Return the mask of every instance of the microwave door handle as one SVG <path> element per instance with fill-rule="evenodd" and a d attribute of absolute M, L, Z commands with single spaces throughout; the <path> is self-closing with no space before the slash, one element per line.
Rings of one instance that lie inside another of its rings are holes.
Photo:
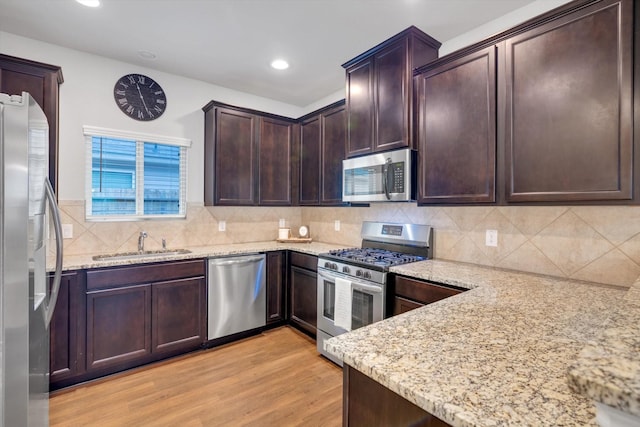
<path fill-rule="evenodd" d="M 389 181 L 388 177 L 389 171 L 389 165 L 391 162 L 391 158 L 387 158 L 386 161 L 385 165 L 383 167 L 383 187 L 387 200 L 391 200 L 391 196 L 390 195 L 388 181 Z"/>

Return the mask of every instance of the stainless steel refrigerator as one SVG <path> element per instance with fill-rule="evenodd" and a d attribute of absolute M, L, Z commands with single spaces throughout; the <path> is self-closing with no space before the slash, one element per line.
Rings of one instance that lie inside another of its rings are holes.
<path fill-rule="evenodd" d="M 42 110 L 27 92 L 17 95 L 0 94 L 0 237 L 3 245 L 0 254 L 0 378 L 0 427 L 27 426 L 48 426 L 49 356 L 49 326 L 55 305 L 60 283 L 62 264 L 62 241 L 61 226 L 55 196 L 48 178 L 48 122 Z M 52 263 L 55 258 L 54 278 L 50 289 L 47 282 L 47 262 Z M 47 248 L 49 243 L 55 250 Z"/>

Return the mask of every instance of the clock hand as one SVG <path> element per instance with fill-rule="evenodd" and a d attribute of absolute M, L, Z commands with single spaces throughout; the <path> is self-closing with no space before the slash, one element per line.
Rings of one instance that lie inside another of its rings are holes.
<path fill-rule="evenodd" d="M 140 89 L 138 84 L 136 84 L 137 89 L 139 93 L 143 105 L 148 114 L 152 114 L 151 113 L 146 105 L 146 103 Z"/>

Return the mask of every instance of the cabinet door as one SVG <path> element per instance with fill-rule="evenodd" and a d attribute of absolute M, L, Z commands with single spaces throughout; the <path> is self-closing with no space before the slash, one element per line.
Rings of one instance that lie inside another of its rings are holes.
<path fill-rule="evenodd" d="M 405 38 L 389 46 L 375 55 L 375 75 L 374 79 L 375 109 L 375 126 L 374 151 L 384 151 L 409 146 L 409 119 L 410 105 L 412 98 L 410 81 L 411 77 L 408 62 L 408 39 Z"/>
<path fill-rule="evenodd" d="M 266 274 L 267 306 L 267 323 L 272 323 L 282 321 L 286 318 L 285 309 L 285 260 L 286 256 L 284 251 L 277 251 L 266 253 L 267 269 Z"/>
<path fill-rule="evenodd" d="M 251 114 L 225 108 L 217 108 L 216 115 L 215 140 L 215 203 L 219 205 L 255 205 L 255 193 L 254 189 L 256 161 L 256 124 L 257 117 Z"/>
<path fill-rule="evenodd" d="M 488 48 L 427 71 L 416 77 L 418 98 L 419 187 L 418 203 L 446 203 L 495 202 L 496 122 L 496 78 L 495 47 Z"/>
<path fill-rule="evenodd" d="M 151 285 L 141 285 L 108 290 L 87 292 L 87 370 L 93 370 L 133 366 L 139 361 L 144 361 L 151 354 Z"/>
<path fill-rule="evenodd" d="M 373 78 L 374 67 L 373 56 L 360 62 L 351 67 L 346 70 L 346 83 L 347 91 L 346 98 L 348 114 L 347 133 L 347 156 L 350 157 L 370 153 L 373 147 L 374 129 L 374 111 Z"/>
<path fill-rule="evenodd" d="M 396 276 L 394 282 L 395 290 L 393 316 L 395 315 L 453 296 L 463 292 L 460 290 L 446 287 L 436 283 L 399 276 Z"/>
<path fill-rule="evenodd" d="M 63 273 L 57 301 L 49 329 L 50 333 L 50 383 L 55 383 L 60 380 L 72 377 L 84 371 L 83 357 L 84 353 L 84 339 L 80 339 L 79 327 L 80 322 L 81 302 L 83 295 L 77 272 Z"/>
<path fill-rule="evenodd" d="M 206 285 L 204 277 L 198 277 L 185 279 L 154 283 L 152 287 L 152 353 L 178 353 L 197 348 L 206 340 Z"/>
<path fill-rule="evenodd" d="M 314 117 L 304 121 L 301 126 L 300 157 L 300 194 L 299 205 L 318 205 L 320 197 L 320 182 L 321 176 L 320 172 L 321 152 L 321 145 L 320 141 L 321 135 L 321 130 L 320 125 L 322 116 L 318 115 Z"/>
<path fill-rule="evenodd" d="M 343 427 L 393 426 L 447 427 L 452 427 L 440 419 L 429 413 L 357 370 L 345 364 L 343 370 Z"/>
<path fill-rule="evenodd" d="M 317 273 L 309 270 L 299 268 L 295 266 L 291 266 L 290 271 L 290 308 L 291 322 L 297 326 L 312 334 L 316 335 L 317 321 Z"/>
<path fill-rule="evenodd" d="M 345 157 L 346 131 L 346 108 L 344 105 L 327 112 L 322 115 L 322 138 L 321 157 L 322 161 L 321 168 L 321 191 L 320 204 L 325 205 L 337 205 L 342 203 L 342 161 Z"/>
<path fill-rule="evenodd" d="M 49 177 L 55 191 L 57 188 L 57 165 L 58 143 L 58 122 L 59 86 L 63 81 L 60 67 L 45 64 L 0 54 L 0 92 L 19 96 L 24 91 L 29 93 L 40 106 L 47 117 L 49 128 Z"/>
<path fill-rule="evenodd" d="M 424 304 L 409 300 L 408 299 L 396 296 L 394 299 L 394 305 L 393 314 L 394 316 L 400 314 L 413 310 L 420 307 L 424 306 Z"/>
<path fill-rule="evenodd" d="M 259 205 L 291 205 L 292 170 L 291 166 L 293 127 L 293 123 L 267 118 L 260 118 L 260 125 L 258 161 L 259 174 L 258 172 L 259 182 Z"/>
<path fill-rule="evenodd" d="M 606 0 L 581 9 L 540 26 L 506 41 L 506 201 L 583 201 L 632 199 L 632 70 L 633 2 L 629 0 Z"/>

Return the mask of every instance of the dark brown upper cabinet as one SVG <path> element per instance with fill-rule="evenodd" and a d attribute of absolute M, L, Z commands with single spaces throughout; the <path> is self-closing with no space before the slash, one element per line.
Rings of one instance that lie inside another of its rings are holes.
<path fill-rule="evenodd" d="M 633 2 L 629 0 L 605 0 L 597 2 L 583 2 L 572 4 L 566 12 L 506 40 L 504 44 L 506 98 L 505 107 L 505 188 L 507 202 L 564 202 L 630 200 L 633 195 Z"/>
<path fill-rule="evenodd" d="M 212 101 L 203 108 L 205 115 L 205 205 L 281 205 L 286 206 L 292 204 L 292 150 L 294 146 L 294 120 L 252 110 L 232 106 Z"/>
<path fill-rule="evenodd" d="M 495 202 L 496 160 L 496 47 L 490 46 L 459 58 L 432 66 L 428 65 L 420 69 L 415 79 L 417 98 L 417 136 L 419 152 L 419 175 L 418 204 Z"/>
<path fill-rule="evenodd" d="M 292 122 L 265 117 L 260 117 L 260 130 L 258 142 L 258 200 L 260 205 L 283 205 L 288 206 L 292 204 L 292 156 L 294 127 Z"/>
<path fill-rule="evenodd" d="M 402 32 L 342 65 L 346 71 L 347 143 L 346 157 L 352 157 L 382 151 L 405 147 L 413 147 L 413 70 L 437 58 L 440 42 L 412 26 Z"/>
<path fill-rule="evenodd" d="M 0 54 L 0 92 L 12 95 L 20 95 L 23 91 L 28 92 L 41 107 L 47 118 L 49 126 L 49 177 L 56 194 L 58 189 L 57 171 L 58 147 L 58 120 L 59 98 L 59 85 L 63 83 L 62 71 L 60 67 Z"/>
<path fill-rule="evenodd" d="M 299 205 L 342 205 L 342 161 L 345 157 L 346 131 L 346 110 L 344 101 L 340 101 L 327 107 L 300 118 L 300 158 Z"/>

